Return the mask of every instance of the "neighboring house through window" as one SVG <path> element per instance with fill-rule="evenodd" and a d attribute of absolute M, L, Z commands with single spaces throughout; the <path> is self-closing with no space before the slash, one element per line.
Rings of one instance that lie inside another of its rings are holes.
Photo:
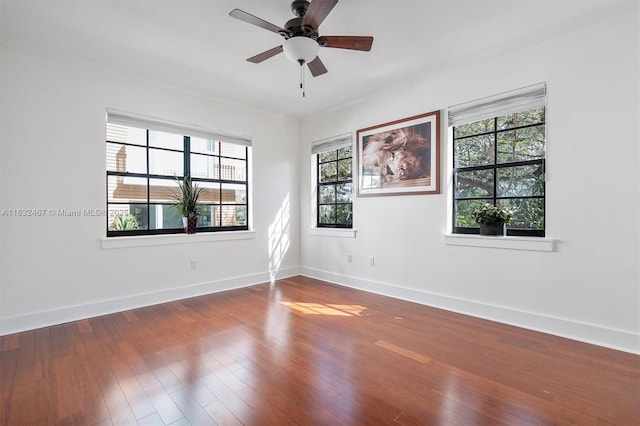
<path fill-rule="evenodd" d="M 346 134 L 312 143 L 312 154 L 315 174 L 316 214 L 316 227 L 323 228 L 352 228 L 353 219 L 352 202 L 352 187 L 353 183 L 352 176 L 352 134 Z"/>
<path fill-rule="evenodd" d="M 200 199 L 202 210 L 197 223 L 198 232 L 229 230 L 247 230 L 249 213 L 248 194 L 251 138 L 211 131 L 194 126 L 182 125 L 108 109 L 106 128 L 107 236 L 184 233 L 180 211 L 172 207 L 174 191 L 178 188 L 177 180 L 191 175 L 192 181 L 203 189 Z"/>
<path fill-rule="evenodd" d="M 513 211 L 514 217 L 507 229 L 507 235 L 545 237 L 545 111 L 546 84 L 541 83 L 520 89 L 449 108 L 449 124 L 452 128 L 453 138 L 453 233 L 471 234 L 479 232 L 479 226 L 473 218 L 472 211 L 486 203 Z"/>

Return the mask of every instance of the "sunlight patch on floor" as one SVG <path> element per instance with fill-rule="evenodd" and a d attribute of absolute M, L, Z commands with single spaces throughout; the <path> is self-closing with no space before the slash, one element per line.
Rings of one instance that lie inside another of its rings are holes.
<path fill-rule="evenodd" d="M 391 351 L 406 357 L 412 359 L 421 363 L 427 363 L 432 359 L 427 356 L 410 350 L 396 345 L 382 340 L 380 340 L 375 342 L 375 345 Z"/>
<path fill-rule="evenodd" d="M 305 314 L 318 315 L 343 316 L 359 316 L 367 307 L 356 305 L 328 304 L 296 302 L 280 302 L 281 304 L 290 308 L 299 313 Z"/>

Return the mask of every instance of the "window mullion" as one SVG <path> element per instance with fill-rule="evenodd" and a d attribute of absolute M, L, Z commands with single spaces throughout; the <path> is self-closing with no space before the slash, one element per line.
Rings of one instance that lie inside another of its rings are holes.
<path fill-rule="evenodd" d="M 151 223 L 151 214 L 150 191 L 150 176 L 149 178 L 150 170 L 150 130 L 146 128 L 146 175 L 147 173 L 146 180 L 146 207 L 147 205 L 146 214 L 147 230 L 150 229 Z"/>
<path fill-rule="evenodd" d="M 186 178 L 186 176 L 191 176 L 190 157 L 190 137 L 188 136 L 184 136 L 183 143 L 183 174 Z"/>

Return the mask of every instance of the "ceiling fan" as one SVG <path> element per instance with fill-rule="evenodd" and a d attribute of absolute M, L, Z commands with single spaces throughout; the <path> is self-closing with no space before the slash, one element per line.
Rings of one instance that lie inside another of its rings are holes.
<path fill-rule="evenodd" d="M 273 24 L 239 9 L 235 9 L 229 13 L 230 16 L 273 32 L 282 36 L 285 40 L 283 44 L 248 58 L 247 61 L 254 63 L 260 63 L 282 52 L 291 60 L 301 65 L 301 86 L 304 95 L 304 75 L 302 68 L 306 63 L 310 72 L 314 77 L 327 73 L 327 69 L 318 56 L 319 48 L 324 47 L 365 51 L 370 51 L 374 38 L 370 36 L 319 36 L 319 26 L 336 5 L 338 0 L 294 0 L 291 4 L 291 9 L 296 17 L 286 22 L 283 28 Z"/>

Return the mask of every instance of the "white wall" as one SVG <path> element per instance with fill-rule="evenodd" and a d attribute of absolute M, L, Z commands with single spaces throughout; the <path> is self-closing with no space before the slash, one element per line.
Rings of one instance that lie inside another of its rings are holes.
<path fill-rule="evenodd" d="M 102 217 L 0 217 L 0 334 L 172 299 L 265 281 L 273 275 L 274 258 L 270 233 L 284 216 L 286 234 L 277 250 L 286 249 L 278 268 L 279 275 L 306 274 L 356 287 L 640 353 L 640 228 L 638 224 L 640 191 L 638 16 L 635 12 L 481 62 L 450 69 L 385 91 L 375 87 L 376 95 L 300 123 L 292 119 L 209 99 L 133 75 L 49 53 L 30 52 L 0 44 L 0 209 L 42 208 L 65 209 L 105 208 L 104 111 L 108 107 L 252 135 L 254 143 L 253 189 L 254 239 L 105 250 L 99 246 L 106 227 Z M 548 82 L 548 157 L 547 232 L 557 243 L 553 253 L 447 246 L 441 240 L 447 229 L 448 185 L 446 131 L 442 130 L 442 195 L 356 198 L 354 203 L 356 239 L 311 236 L 310 183 L 309 177 L 311 141 L 471 100 L 542 81 Z M 369 255 L 377 258 L 375 267 L 368 266 Z M 190 260 L 197 260 L 199 268 L 191 271 Z"/>
<path fill-rule="evenodd" d="M 301 262 L 304 273 L 348 285 L 630 351 L 640 352 L 639 201 L 639 53 L 638 14 L 634 12 L 542 42 L 471 64 L 439 72 L 329 112 L 302 122 L 301 177 Z M 547 235 L 557 243 L 554 253 L 443 245 L 443 236 L 447 231 L 450 165 L 446 126 L 442 130 L 442 194 L 359 198 L 354 199 L 354 239 L 319 236 L 308 233 L 313 224 L 310 206 L 310 142 L 346 132 L 438 109 L 443 111 L 444 127 L 447 106 L 544 81 L 548 84 L 547 121 Z M 375 267 L 369 266 L 369 256 L 375 256 Z M 353 263 L 347 263 L 347 254 L 353 254 Z"/>
<path fill-rule="evenodd" d="M 253 139 L 253 204 L 255 237 L 247 240 L 211 242 L 102 250 L 100 242 L 106 230 L 105 217 L 63 217 L 46 215 L 42 217 L 0 217 L 0 334 L 187 296 L 266 281 L 276 272 L 282 275 L 296 274 L 299 266 L 297 194 L 299 125 L 297 120 L 202 97 L 116 70 L 103 70 L 97 65 L 45 52 L 27 52 L 19 48 L 1 45 L 0 116 L 2 120 L 0 130 L 0 209 L 105 209 L 105 109 L 109 107 L 206 127 L 251 135 Z M 284 249 L 276 271 L 270 250 L 269 231 L 286 200 L 288 213 Z M 197 262 L 198 269 L 190 269 L 191 259 Z"/>

